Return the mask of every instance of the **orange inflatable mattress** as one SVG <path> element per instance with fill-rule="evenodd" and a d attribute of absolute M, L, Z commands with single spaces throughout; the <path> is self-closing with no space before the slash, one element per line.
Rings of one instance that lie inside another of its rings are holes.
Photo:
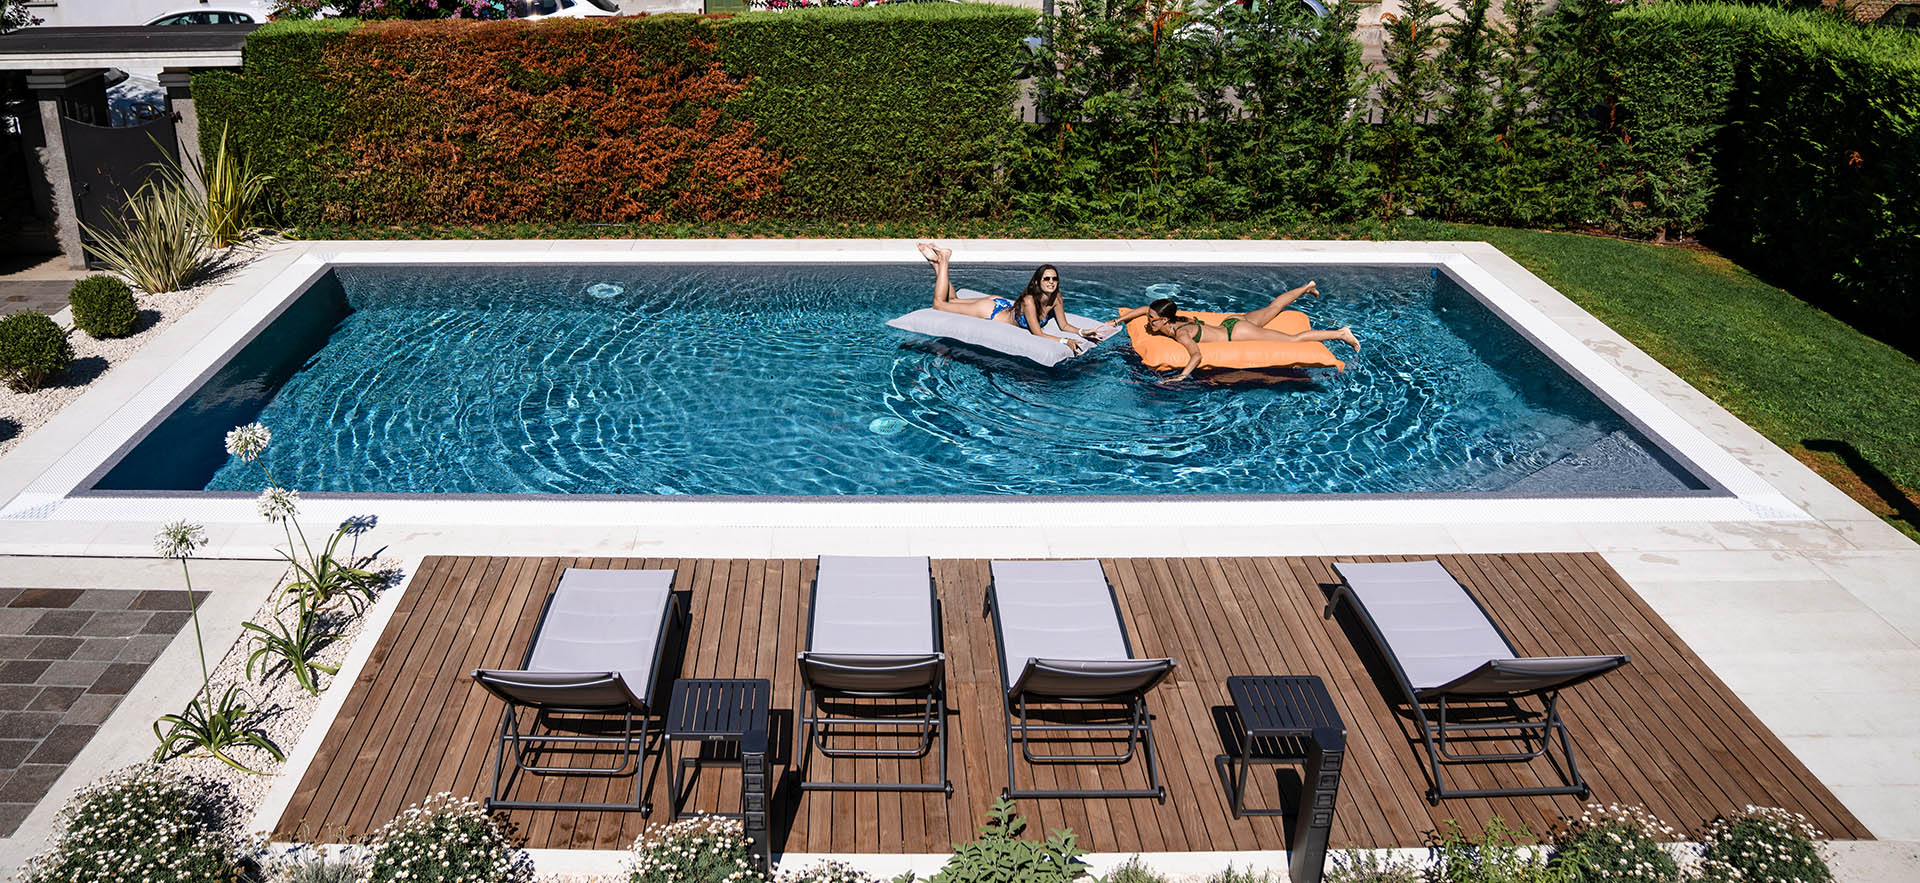
<path fill-rule="evenodd" d="M 1201 368 L 1244 369 L 1278 367 L 1332 367 L 1344 371 L 1345 363 L 1335 357 L 1327 346 L 1317 341 L 1245 341 L 1201 342 Z M 1156 369 L 1171 370 L 1185 368 L 1189 354 L 1179 342 L 1146 331 L 1146 317 L 1142 316 L 1127 322 L 1130 343 L 1145 365 Z M 1264 327 L 1286 333 L 1300 333 L 1310 329 L 1309 318 L 1301 311 L 1285 310 Z M 1216 326 L 1222 318 L 1238 314 L 1180 311 L 1182 320 L 1191 316 Z"/>

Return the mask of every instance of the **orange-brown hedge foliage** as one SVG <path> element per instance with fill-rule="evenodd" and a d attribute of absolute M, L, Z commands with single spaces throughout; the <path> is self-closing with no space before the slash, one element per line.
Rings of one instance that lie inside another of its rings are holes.
<path fill-rule="evenodd" d="M 711 31 L 692 16 L 647 20 L 471 23 L 457 21 L 368 23 L 327 46 L 322 66 L 352 123 L 339 178 L 356 196 L 328 206 L 328 221 L 355 223 L 364 206 L 378 206 L 380 223 L 414 223 L 566 220 L 596 222 L 743 221 L 774 207 L 789 160 L 764 145 L 749 121 L 731 118 L 726 107 L 746 86 L 730 80 L 715 57 Z"/>

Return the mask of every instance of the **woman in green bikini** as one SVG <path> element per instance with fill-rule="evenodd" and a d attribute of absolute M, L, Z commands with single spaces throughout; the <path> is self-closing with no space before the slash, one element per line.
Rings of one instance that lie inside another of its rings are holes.
<path fill-rule="evenodd" d="M 1200 343 L 1240 340 L 1295 341 L 1343 341 L 1359 352 L 1361 345 L 1349 327 L 1332 330 L 1315 329 L 1297 333 L 1280 332 L 1263 327 L 1304 294 L 1317 291 L 1317 282 L 1310 281 L 1304 285 L 1286 292 L 1261 309 L 1222 318 L 1217 325 L 1194 318 L 1180 318 L 1175 301 L 1167 298 L 1158 299 L 1148 306 L 1123 312 L 1116 321 L 1121 324 L 1146 315 L 1146 331 L 1178 341 L 1189 354 L 1187 365 L 1175 379 L 1186 379 L 1197 368 L 1201 360 Z"/>

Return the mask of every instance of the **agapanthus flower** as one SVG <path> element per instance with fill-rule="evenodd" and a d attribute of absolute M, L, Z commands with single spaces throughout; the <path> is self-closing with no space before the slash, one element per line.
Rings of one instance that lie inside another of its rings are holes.
<path fill-rule="evenodd" d="M 260 494 L 256 501 L 256 507 L 260 514 L 270 522 L 276 523 L 295 516 L 298 511 L 299 496 L 296 490 L 274 487 L 269 487 Z"/>
<path fill-rule="evenodd" d="M 256 422 L 234 428 L 225 435 L 225 448 L 228 454 L 247 462 L 255 462 L 268 446 L 271 440 L 270 430 L 263 424 Z"/>
<path fill-rule="evenodd" d="M 164 525 L 154 538 L 154 548 L 156 553 L 164 558 L 183 559 L 191 557 L 196 550 L 206 544 L 207 538 L 202 526 L 181 520 Z"/>

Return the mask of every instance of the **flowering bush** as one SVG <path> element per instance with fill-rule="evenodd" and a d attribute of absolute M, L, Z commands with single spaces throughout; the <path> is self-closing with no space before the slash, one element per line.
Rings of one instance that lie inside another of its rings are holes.
<path fill-rule="evenodd" d="M 1806 816 L 1788 810 L 1748 805 L 1742 813 L 1716 818 L 1701 836 L 1705 851 L 1700 870 L 1701 880 L 1716 883 L 1831 883 L 1831 870 L 1818 855 L 1812 842 L 1823 835 Z"/>
<path fill-rule="evenodd" d="M 19 876 L 24 883 L 134 883 L 163 880 L 172 883 L 226 883 L 240 879 L 236 844 L 220 833 L 216 794 L 205 786 L 148 764 L 120 770 L 79 791 L 57 819 L 60 831 L 49 851 L 29 861 Z"/>
<path fill-rule="evenodd" d="M 476 801 L 442 792 L 409 808 L 376 832 L 370 846 L 370 860 L 363 883 L 533 883 L 534 873 L 530 855 L 514 846 Z"/>
<path fill-rule="evenodd" d="M 829 860 L 824 860 L 801 871 L 782 871 L 775 874 L 772 883 L 878 883 L 878 879 L 846 863 Z"/>
<path fill-rule="evenodd" d="M 1678 863 L 1659 843 L 1680 840 L 1679 833 L 1639 806 L 1587 804 L 1580 816 L 1565 819 L 1563 831 L 1556 838 L 1555 862 L 1568 872 L 1572 880 L 1584 881 L 1643 880 L 1675 883 L 1682 877 Z"/>
<path fill-rule="evenodd" d="M 638 840 L 632 848 L 634 855 L 627 871 L 631 883 L 745 883 L 759 879 L 748 851 L 748 843 L 740 821 L 713 817 L 695 817 L 668 825 Z"/>

